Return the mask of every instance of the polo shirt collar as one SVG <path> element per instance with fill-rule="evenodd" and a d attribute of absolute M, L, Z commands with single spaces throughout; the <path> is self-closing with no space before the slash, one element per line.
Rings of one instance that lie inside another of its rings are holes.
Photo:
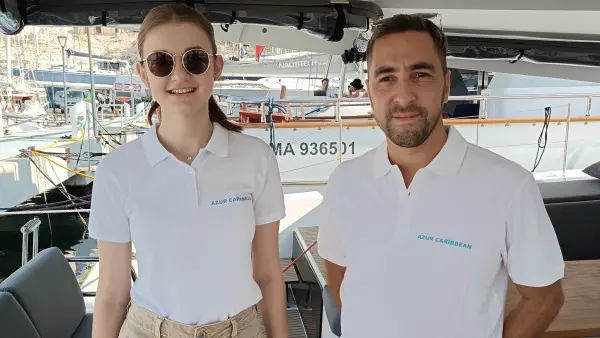
<path fill-rule="evenodd" d="M 171 155 L 160 142 L 157 135 L 156 125 L 152 125 L 149 129 L 142 137 L 143 148 L 148 161 L 153 167 Z M 229 143 L 229 134 L 228 130 L 224 128 L 216 122 L 213 122 L 213 132 L 205 150 L 219 157 L 226 157 L 228 153 Z"/>
<path fill-rule="evenodd" d="M 467 148 L 467 142 L 457 129 L 452 126 L 444 127 L 448 133 L 448 137 L 446 142 L 438 154 L 424 169 L 432 171 L 443 176 L 451 176 L 457 173 L 461 166 L 465 156 Z M 389 159 L 387 149 L 387 139 L 376 149 L 375 159 L 373 167 L 373 172 L 374 178 L 378 178 L 387 175 L 393 167 Z"/>
<path fill-rule="evenodd" d="M 229 131 L 216 122 L 213 122 L 213 132 L 211 138 L 208 143 L 205 149 L 206 150 L 219 157 L 226 157 L 228 153 L 229 145 Z"/>

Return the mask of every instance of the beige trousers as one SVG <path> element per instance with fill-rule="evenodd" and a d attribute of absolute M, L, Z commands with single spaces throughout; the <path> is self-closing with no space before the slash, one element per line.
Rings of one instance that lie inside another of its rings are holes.
<path fill-rule="evenodd" d="M 256 306 L 252 306 L 230 318 L 223 321 L 200 326 L 188 325 L 163 318 L 139 306 L 132 302 L 128 310 L 127 315 L 119 334 L 118 338 L 265 338 L 261 325 L 261 321 Z"/>

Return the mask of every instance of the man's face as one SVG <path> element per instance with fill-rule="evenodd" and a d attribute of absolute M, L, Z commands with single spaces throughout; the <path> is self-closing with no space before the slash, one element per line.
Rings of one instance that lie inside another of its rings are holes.
<path fill-rule="evenodd" d="M 450 85 L 450 73 L 443 73 L 442 64 L 432 39 L 428 33 L 411 31 L 402 33 L 390 34 L 378 39 L 374 44 L 369 65 L 369 80 L 367 80 L 367 87 L 375 119 L 382 130 L 393 143 L 401 147 L 410 148 L 420 146 L 429 136 L 441 117 L 442 107 L 448 98 Z"/>
<path fill-rule="evenodd" d="M 326 90 L 328 87 L 328 80 L 323 80 L 322 83 L 322 89 Z"/>

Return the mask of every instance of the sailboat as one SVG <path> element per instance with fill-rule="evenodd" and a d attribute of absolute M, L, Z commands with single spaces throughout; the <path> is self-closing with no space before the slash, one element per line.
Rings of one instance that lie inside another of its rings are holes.
<path fill-rule="evenodd" d="M 258 45 L 272 45 L 346 57 L 341 73 L 340 88 L 344 88 L 346 66 L 361 58 L 370 23 L 379 18 L 399 13 L 440 13 L 442 26 L 448 35 L 450 47 L 449 66 L 456 69 L 469 69 L 493 72 L 497 83 L 503 83 L 501 74 L 522 74 L 536 77 L 588 82 L 600 78 L 599 58 L 600 4 L 589 2 L 574 2 L 535 0 L 526 2 L 415 0 L 338 1 L 328 0 L 314 1 L 280 0 L 276 7 L 265 1 L 191 1 L 187 3 L 204 10 L 215 25 L 218 39 Z M 245 123 L 246 133 L 258 136 L 272 145 L 278 156 L 285 188 L 286 203 L 291 215 L 282 221 L 280 232 L 280 250 L 290 302 L 290 337 L 328 338 L 338 336 L 340 331 L 339 312 L 328 291 L 322 263 L 314 244 L 317 230 L 315 215 L 322 198 L 321 192 L 329 173 L 339 162 L 360 154 L 382 141 L 383 137 L 369 113 L 369 102 L 363 99 L 293 98 L 244 102 L 259 107 L 259 122 Z M 547 134 L 550 141 L 537 169 L 543 170 L 579 168 L 600 158 L 594 142 L 598 134 L 600 120 L 595 112 L 594 98 L 599 94 L 593 88 L 583 93 L 523 93 L 505 92 L 505 87 L 488 86 L 487 91 L 472 95 L 453 96 L 475 115 L 465 114 L 465 118 L 448 118 L 443 122 L 455 126 L 468 140 L 505 154 L 527 167 L 534 163 L 538 137 Z M 83 291 L 88 309 L 83 311 L 83 301 L 69 269 L 64 268 L 65 260 L 57 250 L 47 249 L 19 270 L 19 279 L 34 282 L 25 285 L 48 296 L 43 306 L 28 298 L 19 298 L 22 289 L 14 288 L 18 306 L 34 309 L 53 307 L 52 311 L 43 312 L 54 327 L 69 335 L 87 333 L 92 316 L 90 304 L 93 300 L 93 271 L 84 284 Z M 586 267 L 598 269 L 596 259 L 600 258 L 592 229 L 599 223 L 600 187 L 591 179 L 576 187 L 567 179 L 559 185 L 544 186 L 547 209 L 562 211 L 551 214 L 557 232 L 565 244 L 566 259 L 590 260 Z M 55 0 L 47 7 L 34 5 L 32 0 L 12 0 L 7 7 L 11 15 L 0 16 L 0 29 L 6 33 L 17 33 L 23 24 L 115 25 L 136 29 L 146 11 L 154 4 L 146 2 L 129 2 L 127 8 L 92 0 L 79 4 Z M 570 291 L 567 295 L 569 313 L 560 314 L 547 333 L 556 336 L 600 336 L 600 322 L 593 307 L 600 302 L 596 292 L 577 297 Z M 536 109 L 540 113 L 523 117 L 506 115 L 507 109 L 493 106 L 501 100 L 537 100 Z M 38 311 L 22 311 L 27 320 L 20 324 L 14 320 L 10 325 L 42 330 Z M 333 106 L 333 116 L 310 119 L 310 104 Z M 363 116 L 357 114 L 346 120 L 341 107 L 366 106 Z M 579 163 L 570 149 L 575 146 L 590 154 Z M 565 111 L 561 106 L 575 98 L 588 103 L 582 112 L 574 102 Z M 593 275 L 587 286 L 578 279 L 572 284 L 583 288 L 599 284 Z M 275 121 L 274 114 L 293 114 L 292 119 Z M 71 258 L 70 262 L 95 261 L 94 257 Z M 522 154 L 509 152 L 513 145 L 521 146 Z M 448 116 L 458 115 L 458 106 L 454 106 Z M 2 283 L 17 283 L 16 277 Z M 66 311 L 75 315 L 64 320 Z M 594 318 L 579 322 L 572 318 Z M 78 306 L 67 308 L 61 304 L 74 304 Z M 245 16 L 237 16 L 242 6 Z M 555 152 L 552 148 L 553 143 L 559 144 Z"/>

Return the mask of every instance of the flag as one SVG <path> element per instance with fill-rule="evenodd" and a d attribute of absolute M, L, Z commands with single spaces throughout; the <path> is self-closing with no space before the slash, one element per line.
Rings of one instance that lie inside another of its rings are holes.
<path fill-rule="evenodd" d="M 256 49 L 255 47 L 256 53 L 255 51 L 256 55 L 255 58 L 258 63 L 259 60 L 261 55 L 264 50 L 265 46 L 262 46 L 256 45 Z"/>

